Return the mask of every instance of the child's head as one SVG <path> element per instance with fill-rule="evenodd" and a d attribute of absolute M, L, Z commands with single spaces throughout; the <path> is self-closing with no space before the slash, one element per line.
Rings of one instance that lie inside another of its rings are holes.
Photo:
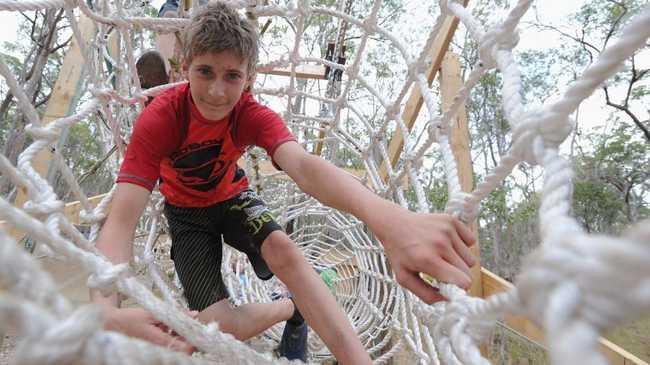
<path fill-rule="evenodd" d="M 244 91 L 250 87 L 254 81 L 255 67 L 258 51 L 258 38 L 256 29 L 251 22 L 243 18 L 233 9 L 227 5 L 220 2 L 216 2 L 202 7 L 192 18 L 191 22 L 186 31 L 183 68 L 190 82 L 190 89 L 193 101 L 201 114 L 206 118 L 212 120 L 223 120 L 235 106 Z"/>
<path fill-rule="evenodd" d="M 208 53 L 219 53 L 225 51 L 231 51 L 247 62 L 249 75 L 253 73 L 257 62 L 258 54 L 258 34 L 255 26 L 248 19 L 241 17 L 237 11 L 225 3 L 218 1 L 202 6 L 192 18 L 189 26 L 185 29 L 184 50 L 184 60 L 187 64 L 191 63 L 194 57 Z"/>

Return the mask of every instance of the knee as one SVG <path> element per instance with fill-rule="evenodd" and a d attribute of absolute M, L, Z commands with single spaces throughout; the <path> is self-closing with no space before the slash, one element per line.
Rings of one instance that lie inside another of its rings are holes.
<path fill-rule="evenodd" d="M 239 308 L 234 308 L 228 317 L 221 319 L 218 323 L 220 331 L 231 334 L 234 338 L 240 341 L 244 341 L 249 339 L 251 337 L 250 333 L 246 333 L 246 326 L 249 320 L 251 319 L 244 317 L 246 315 L 237 309 Z"/>
<path fill-rule="evenodd" d="M 302 254 L 298 248 L 284 232 L 280 231 L 274 231 L 265 239 L 261 247 L 262 256 L 268 264 L 272 271 L 275 273 L 291 268 L 295 268 L 295 265 L 303 260 Z"/>

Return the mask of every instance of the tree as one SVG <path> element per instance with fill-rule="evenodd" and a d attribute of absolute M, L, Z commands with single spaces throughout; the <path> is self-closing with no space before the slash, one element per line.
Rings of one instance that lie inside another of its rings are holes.
<path fill-rule="evenodd" d="M 20 27 L 19 37 L 17 43 L 5 43 L 5 48 L 18 54 L 17 58 L 4 54 L 2 55 L 12 68 L 29 101 L 41 112 L 49 98 L 56 76 L 55 70 L 60 66 L 62 50 L 70 43 L 70 37 L 60 43 L 58 38 L 59 32 L 67 26 L 63 16 L 63 9 L 51 9 L 30 13 L 20 13 L 25 18 Z M 0 104 L 0 114 L 3 148 L 2 153 L 14 164 L 18 155 L 24 148 L 28 139 L 24 131 L 27 121 L 21 110 L 17 109 L 14 96 L 8 91 Z M 10 187 L 8 179 L 3 179 L 0 183 L 0 195 L 6 195 L 9 191 Z"/>
<path fill-rule="evenodd" d="M 619 35 L 622 28 L 634 15 L 638 14 L 648 2 L 636 0 L 594 0 L 584 3 L 578 12 L 567 19 L 567 24 L 562 28 L 542 22 L 538 19 L 534 25 L 541 30 L 549 30 L 558 34 L 569 41 L 560 45 L 560 56 L 564 62 L 575 63 L 575 68 L 586 67 L 595 61 L 600 53 Z M 627 60 L 624 69 L 616 74 L 611 80 L 601 86 L 602 94 L 606 105 L 625 116 L 621 121 L 626 120 L 634 125 L 641 136 L 650 144 L 650 119 L 648 111 L 644 108 L 650 95 L 650 65 L 644 65 L 639 61 L 650 54 L 650 45 L 647 44 Z"/>

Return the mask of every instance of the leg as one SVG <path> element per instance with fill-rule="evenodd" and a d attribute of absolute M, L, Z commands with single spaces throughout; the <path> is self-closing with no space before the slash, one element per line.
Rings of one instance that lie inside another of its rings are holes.
<path fill-rule="evenodd" d="M 212 220 L 213 210 L 209 208 L 189 208 L 177 207 L 166 203 L 164 212 L 168 221 L 172 241 L 171 256 L 177 273 L 182 285 L 185 297 L 188 303 L 189 309 L 201 311 L 212 304 L 227 298 L 229 294 L 221 277 L 221 268 L 222 250 L 220 233 L 213 227 Z"/>
<path fill-rule="evenodd" d="M 268 303 L 253 303 L 245 304 L 235 308 L 231 305 L 228 299 L 224 299 L 212 305 L 200 312 L 198 317 L 202 322 L 207 323 L 215 321 L 219 323 L 219 328 L 224 332 L 229 333 L 239 340 L 244 341 L 261 333 L 275 324 L 289 319 L 293 313 L 294 309 L 293 303 L 288 299 L 284 299 Z"/>
<path fill-rule="evenodd" d="M 258 334 L 279 322 L 289 319 L 294 311 L 294 304 L 288 299 L 260 304 L 247 304 L 233 309 L 228 298 L 229 294 L 221 276 L 221 257 L 222 251 L 220 235 L 212 220 L 219 218 L 221 207 L 195 208 L 181 208 L 166 203 L 164 212 L 168 220 L 172 239 L 172 257 L 190 309 L 201 311 L 198 318 L 204 322 L 218 322 L 221 330 L 231 334 L 242 341 Z"/>
<path fill-rule="evenodd" d="M 249 188 L 227 202 L 227 212 L 225 220 L 224 237 L 224 241 L 230 246 L 246 254 L 257 276 L 262 280 L 268 280 L 272 278 L 273 274 L 262 257 L 259 247 L 264 238 L 275 228 L 267 222 L 257 220 L 263 216 L 266 211 L 265 203 Z"/>
<path fill-rule="evenodd" d="M 297 247 L 283 231 L 273 231 L 264 241 L 261 248 L 262 255 L 276 276 L 289 288 L 300 311 L 311 327 L 317 332 L 340 363 L 345 364 L 370 364 L 371 360 L 349 322 L 345 314 L 337 304 L 325 283 L 311 267 Z"/>
<path fill-rule="evenodd" d="M 252 239 L 253 243 L 259 247 L 263 258 L 273 272 L 289 289 L 293 294 L 294 301 L 309 324 L 318 334 L 339 361 L 344 364 L 370 364 L 370 358 L 355 333 L 346 316 L 337 304 L 334 298 L 325 284 L 305 259 L 297 247 L 282 230 L 264 204 L 251 190 L 250 192 L 244 192 L 238 197 L 230 201 L 228 211 L 230 216 L 234 217 L 243 225 L 241 229 L 245 230 Z M 305 326 L 295 325 L 293 329 L 303 331 L 302 341 L 306 341 Z M 287 324 L 287 327 L 297 320 L 297 318 L 292 318 Z"/>

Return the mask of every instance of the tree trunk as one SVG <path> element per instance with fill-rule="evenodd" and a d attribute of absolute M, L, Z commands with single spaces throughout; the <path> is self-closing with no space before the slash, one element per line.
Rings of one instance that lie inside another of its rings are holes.
<path fill-rule="evenodd" d="M 44 69 L 57 39 L 57 27 L 64 11 L 51 9 L 46 11 L 41 23 L 39 34 L 32 34 L 37 41 L 33 43 L 33 49 L 28 52 L 28 56 L 35 55 L 33 60 L 25 59 L 24 65 L 31 65 L 29 71 L 25 72 L 27 66 L 19 73 L 22 75 L 18 79 L 19 84 L 24 85 L 23 90 L 30 101 L 34 104 L 38 97 L 38 91 L 42 89 L 41 84 L 43 81 Z M 22 110 L 17 110 L 12 126 L 8 126 L 10 132 L 2 152 L 10 160 L 12 164 L 16 164 L 17 158 L 24 149 L 27 138 L 24 131 L 27 121 Z M 11 182 L 7 179 L 0 180 L 0 194 L 4 196 L 9 191 L 12 189 Z M 13 95 L 8 94 L 2 104 L 2 113 L 8 114 L 9 108 L 13 100 Z M 35 21 L 38 21 L 38 17 L 35 17 Z"/>

